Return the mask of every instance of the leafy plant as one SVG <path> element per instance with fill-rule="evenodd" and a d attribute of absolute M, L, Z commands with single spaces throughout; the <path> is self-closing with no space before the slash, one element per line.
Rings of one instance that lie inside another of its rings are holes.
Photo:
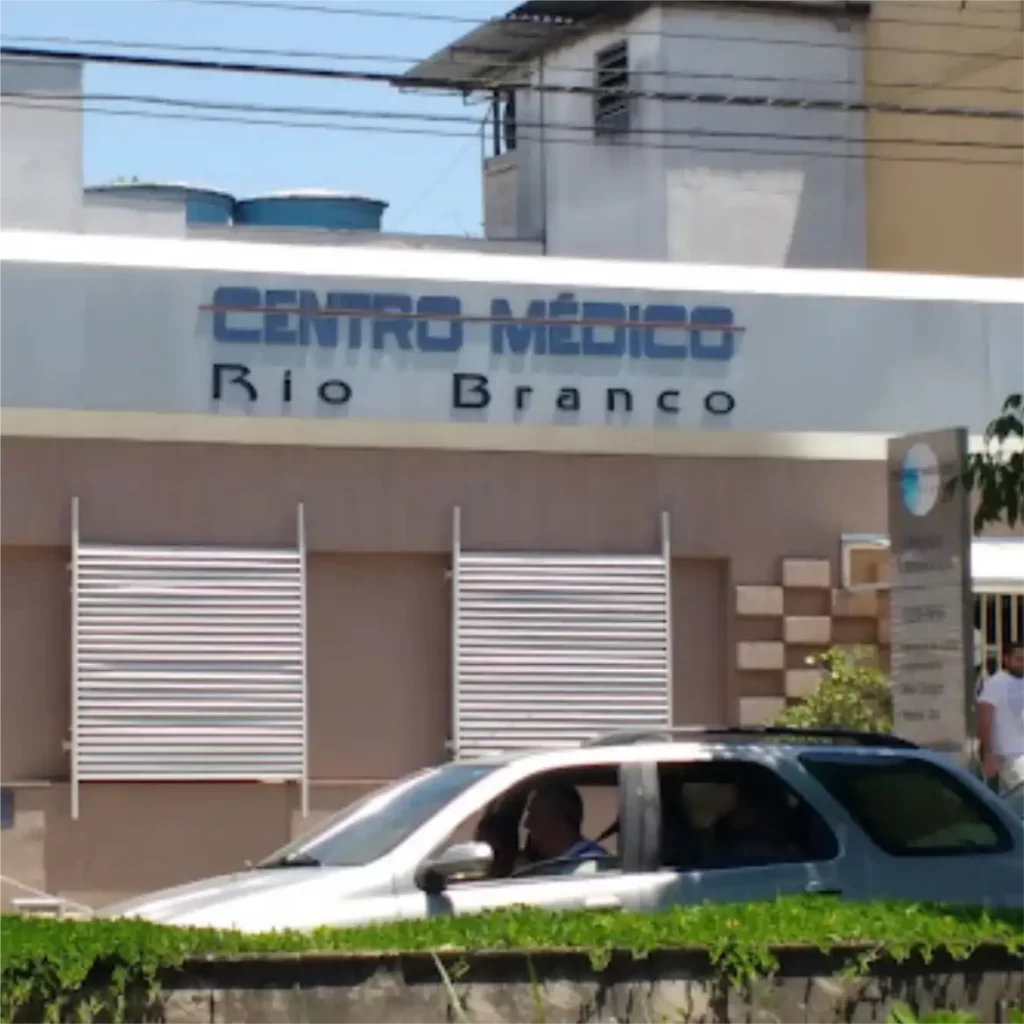
<path fill-rule="evenodd" d="M 978 534 L 988 525 L 1002 522 L 1012 527 L 1024 522 L 1024 394 L 1014 393 L 1007 397 L 998 416 L 990 422 L 985 432 L 983 449 L 968 456 L 967 463 L 962 479 L 952 482 L 951 490 L 955 491 L 958 486 L 964 486 L 978 497 L 974 518 L 974 529 Z"/>
<path fill-rule="evenodd" d="M 979 1018 L 977 1014 L 969 1011 L 951 1010 L 941 1010 L 928 1014 L 924 1017 L 918 1017 L 910 1006 L 903 1002 L 896 1002 L 886 1018 L 886 1024 L 979 1024 Z"/>
<path fill-rule="evenodd" d="M 575 911 L 551 913 L 532 908 L 519 908 L 478 915 L 440 917 L 349 929 L 322 929 L 309 933 L 286 931 L 252 935 L 229 931 L 169 928 L 138 920 L 100 919 L 82 921 L 4 916 L 0 922 L 0 1019 L 54 1022 L 70 1019 L 142 1020 L 158 1011 L 160 982 L 188 961 L 246 954 L 269 957 L 332 953 L 377 958 L 384 952 L 432 952 L 457 1016 L 461 1009 L 451 984 L 467 952 L 510 950 L 580 950 L 600 968 L 616 949 L 640 958 L 657 949 L 707 949 L 720 981 L 736 984 L 773 974 L 778 965 L 776 949 L 800 945 L 831 951 L 863 973 L 880 956 L 901 960 L 917 955 L 928 959 L 940 950 L 962 959 L 984 944 L 1003 948 L 1018 956 L 1024 949 L 1024 910 L 986 912 L 979 909 L 897 903 L 852 903 L 816 896 L 786 898 L 770 903 L 675 907 L 656 914 Z"/>
<path fill-rule="evenodd" d="M 879 732 L 892 732 L 892 695 L 887 677 L 870 659 L 870 651 L 860 648 L 852 651 L 837 647 L 808 659 L 809 664 L 822 670 L 821 682 L 808 697 L 784 709 L 776 719 L 776 725 L 794 728 L 840 728 Z"/>

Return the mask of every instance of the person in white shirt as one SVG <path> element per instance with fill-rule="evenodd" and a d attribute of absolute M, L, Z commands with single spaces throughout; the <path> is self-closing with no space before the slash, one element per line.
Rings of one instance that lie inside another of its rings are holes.
<path fill-rule="evenodd" d="M 1010 789 L 1024 781 L 1024 644 L 1017 641 L 1010 643 L 1003 652 L 1003 669 L 987 678 L 978 700 L 977 715 L 978 738 L 980 743 L 983 771 L 987 779 L 997 779 L 1003 789 Z"/>

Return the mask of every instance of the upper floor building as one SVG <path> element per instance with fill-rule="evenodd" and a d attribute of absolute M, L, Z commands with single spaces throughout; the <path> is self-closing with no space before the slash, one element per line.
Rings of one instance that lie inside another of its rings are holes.
<path fill-rule="evenodd" d="M 1024 6 L 1017 0 L 888 0 L 876 4 L 833 0 L 528 0 L 503 18 L 480 26 L 407 72 L 398 84 L 460 92 L 490 103 L 483 181 L 484 238 L 418 236 L 379 231 L 381 202 L 341 196 L 266 197 L 286 219 L 192 217 L 195 203 L 233 204 L 233 197 L 175 185 L 83 189 L 81 65 L 71 60 L 2 60 L 2 223 L 5 228 L 259 239 L 335 245 L 354 244 L 804 268 L 822 267 L 1011 277 L 1024 275 Z M 331 204 L 379 208 L 371 232 L 309 218 Z"/>
<path fill-rule="evenodd" d="M 864 57 L 866 97 L 870 103 L 899 103 L 925 109 L 966 108 L 1003 113 L 1010 116 L 950 117 L 869 112 L 866 122 L 869 135 L 866 187 L 868 202 L 868 267 L 881 270 L 1008 276 L 1024 276 L 1024 37 L 1024 5 L 1018 0 L 939 0 L 884 0 L 867 20 Z"/>
<path fill-rule="evenodd" d="M 416 80 L 490 82 L 506 106 L 500 149 L 484 165 L 485 225 L 488 236 L 541 238 L 551 254 L 786 266 L 864 267 L 866 260 L 864 166 L 860 159 L 839 159 L 864 136 L 864 114 L 848 110 L 814 111 L 774 106 L 772 102 L 798 94 L 852 103 L 863 98 L 861 56 L 865 5 L 833 4 L 818 5 L 718 3 L 556 3 L 534 0 L 516 9 L 505 22 L 487 24 L 408 72 Z M 671 98 L 693 94 L 759 97 L 765 105 L 689 102 Z M 826 136 L 839 141 L 807 143 L 807 134 Z M 514 104 L 514 134 L 507 107 Z"/>
<path fill-rule="evenodd" d="M 1021 158 L 1021 63 L 1020 3 L 936 1 L 930 3 L 770 2 L 569 2 L 529 0 L 502 21 L 484 24 L 413 68 L 405 75 L 408 86 L 454 89 L 491 98 L 490 152 L 482 168 L 486 236 L 537 240 L 552 254 L 802 267 L 839 267 L 1011 275 L 1024 274 L 1021 233 L 1024 168 Z M 968 107 L 1006 112 L 1006 118 L 882 112 L 883 103 L 909 108 Z"/>

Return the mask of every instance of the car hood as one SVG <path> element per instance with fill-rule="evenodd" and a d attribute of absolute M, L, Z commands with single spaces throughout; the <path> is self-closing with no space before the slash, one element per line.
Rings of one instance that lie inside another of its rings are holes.
<path fill-rule="evenodd" d="M 166 925 L 231 929 L 250 932 L 289 929 L 307 929 L 321 926 L 357 924 L 386 917 L 392 903 L 391 880 L 364 868 L 289 867 L 285 868 L 255 869 L 214 877 L 150 893 L 108 906 L 100 912 L 100 916 L 139 918 Z"/>

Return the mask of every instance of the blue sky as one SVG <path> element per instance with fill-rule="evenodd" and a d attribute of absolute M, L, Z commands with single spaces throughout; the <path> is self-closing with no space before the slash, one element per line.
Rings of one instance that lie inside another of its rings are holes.
<path fill-rule="evenodd" d="M 188 181 L 219 188 L 240 196 L 293 187 L 334 188 L 378 197 L 391 203 L 384 220 L 385 230 L 449 234 L 479 234 L 481 222 L 480 139 L 294 128 L 118 116 L 90 112 L 85 115 L 84 174 L 86 184 L 102 183 L 119 176 Z M 471 29 L 472 25 L 436 20 L 410 20 L 343 13 L 324 13 L 159 0 L 5 0 L 0 5 L 0 33 L 5 44 L 112 51 L 113 43 L 152 42 L 154 52 L 172 45 L 249 47 L 353 55 L 353 60 L 303 59 L 292 57 L 242 57 L 249 61 L 399 72 L 408 64 L 373 59 L 371 55 L 422 58 Z M 362 110 L 483 117 L 483 105 L 466 106 L 460 98 L 398 92 L 390 86 L 267 76 L 90 65 L 85 76 L 86 94 L 152 96 L 217 103 Z M 503 14 L 515 5 L 509 0 L 413 0 L 366 2 L 317 1 L 316 6 L 347 11 L 386 10 L 481 19 Z M 390 124 L 472 135 L 472 125 L 403 121 Z M 220 117 L 276 117 L 230 111 L 214 111 Z M 23 36 L 61 37 L 67 41 L 27 42 Z M 218 54 L 183 53 L 179 56 L 217 59 Z M 389 122 L 347 119 L 347 123 L 385 125 Z M 86 47 L 83 40 L 111 41 Z M 294 115 L 277 115 L 278 119 L 296 121 Z M 107 108 L 126 104 L 105 100 Z M 182 113 L 182 108 L 150 108 Z"/>

